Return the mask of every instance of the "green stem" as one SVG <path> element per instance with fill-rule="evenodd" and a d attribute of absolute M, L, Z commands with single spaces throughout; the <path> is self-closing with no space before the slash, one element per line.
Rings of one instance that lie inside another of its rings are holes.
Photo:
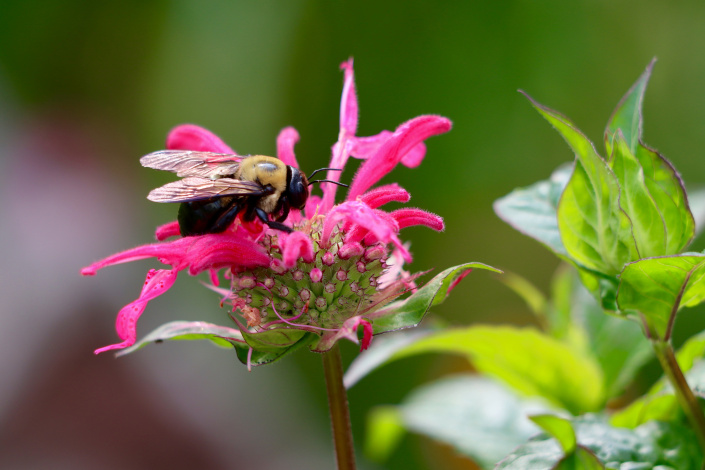
<path fill-rule="evenodd" d="M 670 341 L 658 340 L 652 340 L 652 344 L 655 352 L 669 380 L 675 391 L 676 395 L 681 407 L 687 416 L 691 423 L 699 441 L 701 448 L 705 455 L 705 416 L 696 398 L 686 380 L 683 373 L 678 364 L 672 345 Z"/>
<path fill-rule="evenodd" d="M 331 350 L 323 354 L 323 361 L 334 442 L 338 470 L 355 470 L 355 459 L 347 396 L 343 380 L 343 372 L 340 352 L 337 342 Z"/>

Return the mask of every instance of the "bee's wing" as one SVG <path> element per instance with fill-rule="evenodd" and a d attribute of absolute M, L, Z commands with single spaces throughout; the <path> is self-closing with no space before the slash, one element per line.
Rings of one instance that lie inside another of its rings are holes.
<path fill-rule="evenodd" d="M 206 178 L 194 177 L 188 177 L 181 180 L 169 183 L 153 190 L 148 194 L 148 199 L 155 202 L 181 202 L 225 196 L 254 196 L 267 194 L 269 191 L 259 184 L 255 182 L 246 181 L 230 178 L 221 178 L 214 180 Z"/>
<path fill-rule="evenodd" d="M 233 175 L 239 166 L 242 157 L 235 155 L 218 153 L 195 151 L 173 150 L 160 150 L 144 156 L 139 160 L 142 166 L 155 169 L 170 171 L 175 173 L 180 177 L 193 177 L 210 178 Z"/>

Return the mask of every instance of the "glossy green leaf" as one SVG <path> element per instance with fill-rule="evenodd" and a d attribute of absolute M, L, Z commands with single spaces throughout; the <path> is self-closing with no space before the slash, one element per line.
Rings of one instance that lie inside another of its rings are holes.
<path fill-rule="evenodd" d="M 620 130 L 618 130 L 613 139 L 614 146 L 611 165 L 621 187 L 620 205 L 628 215 L 632 226 L 632 232 L 640 258 L 664 255 L 675 253 L 668 251 L 668 240 L 665 220 L 647 188 L 643 173 L 639 162 L 631 151 Z"/>
<path fill-rule="evenodd" d="M 495 201 L 493 206 L 496 213 L 500 218 L 520 232 L 533 238 L 545 245 L 558 255 L 567 256 L 567 252 L 561 239 L 558 227 L 557 210 L 559 200 L 572 172 L 572 165 L 563 165 L 554 171 L 549 180 L 541 181 L 525 188 L 518 188 L 507 195 Z"/>
<path fill-rule="evenodd" d="M 643 315 L 653 333 L 664 340 L 669 338 L 677 310 L 682 306 L 689 307 L 696 305 L 705 299 L 705 254 L 687 254 L 643 259 L 627 265 L 622 274 L 617 299 L 620 310 L 638 311 Z"/>
<path fill-rule="evenodd" d="M 502 385 L 486 377 L 467 375 L 459 375 L 445 378 L 417 389 L 398 407 L 405 427 L 409 430 L 450 445 L 459 452 L 470 457 L 484 468 L 491 468 L 504 456 L 537 432 L 538 428 L 526 418 L 528 414 L 547 410 L 546 405 L 522 399 Z"/>
<path fill-rule="evenodd" d="M 243 337 L 239 330 L 204 322 L 198 322 L 175 321 L 164 324 L 151 332 L 132 346 L 117 352 L 116 356 L 122 356 L 133 352 L 152 342 L 159 342 L 167 340 L 201 340 L 206 339 L 221 347 L 230 347 L 231 342 L 244 341 Z"/>
<path fill-rule="evenodd" d="M 495 377 L 524 395 L 541 397 L 575 414 L 599 409 L 604 402 L 603 376 L 594 359 L 562 342 L 530 328 L 519 328 L 504 326 L 483 326 L 451 329 L 430 333 L 388 355 L 384 363 L 421 353 L 447 353 L 463 355 L 468 358 L 479 372 Z M 367 372 L 382 364 L 378 362 L 371 367 L 367 363 L 362 372 Z M 351 371 L 358 361 L 366 361 L 365 354 L 361 354 L 351 367 Z M 354 378 L 359 379 L 363 374 L 358 368 Z"/>
<path fill-rule="evenodd" d="M 607 151 L 607 155 L 612 155 L 612 142 L 618 130 L 621 130 L 628 147 L 632 153 L 636 153 L 636 148 L 641 137 L 643 125 L 642 112 L 643 101 L 645 92 L 655 61 L 654 58 L 637 81 L 623 97 L 620 101 L 609 120 L 605 133 L 605 146 Z"/>
<path fill-rule="evenodd" d="M 681 251 L 690 243 L 695 233 L 695 221 L 690 209 L 684 185 L 680 176 L 671 163 L 664 157 L 654 150 L 647 147 L 640 142 L 637 147 L 636 155 L 642 170 L 646 186 L 659 212 L 666 230 L 665 254 L 675 254 Z M 649 256 L 642 253 L 642 257 Z"/>
<path fill-rule="evenodd" d="M 604 470 L 605 466 L 600 461 L 595 454 L 588 449 L 582 446 L 578 446 L 571 454 L 567 455 L 556 464 L 553 470 Z"/>
<path fill-rule="evenodd" d="M 398 407 L 392 406 L 380 406 L 372 409 L 367 416 L 367 421 L 364 446 L 364 453 L 369 459 L 380 463 L 384 462 L 397 447 L 401 439 L 406 431 L 404 425 L 401 413 Z"/>
<path fill-rule="evenodd" d="M 700 468 L 702 457 L 695 437 L 690 429 L 677 423 L 649 422 L 633 430 L 613 427 L 598 417 L 588 416 L 572 420 L 578 444 L 591 452 L 604 464 L 604 468 L 617 470 L 630 469 L 679 470 Z M 563 457 L 561 448 L 551 436 L 544 434 L 519 447 L 497 465 L 496 470 L 548 470 L 554 468 L 571 468 L 559 466 Z M 587 467 L 576 467 L 582 469 L 602 468 L 591 466 L 596 463 L 583 454 L 582 464 L 587 464 Z"/>
<path fill-rule="evenodd" d="M 555 415 L 547 414 L 530 416 L 530 419 L 558 441 L 561 447 L 566 454 L 572 453 L 576 449 L 577 442 L 574 430 L 570 421 Z"/>
<path fill-rule="evenodd" d="M 252 366 L 262 365 L 274 362 L 282 358 L 286 355 L 303 346 L 308 345 L 319 338 L 318 335 L 300 330 L 280 328 L 282 329 L 268 330 L 261 333 L 244 333 L 248 343 L 233 343 L 238 359 L 244 364 L 248 364 Z"/>
<path fill-rule="evenodd" d="M 443 302 L 454 286 L 454 282 L 468 271 L 474 269 L 482 269 L 499 273 L 503 272 L 484 263 L 471 262 L 446 269 L 437 275 L 411 295 L 403 300 L 394 302 L 385 307 L 365 317 L 373 322 L 374 334 L 382 333 L 416 326 L 423 318 L 430 308 Z"/>
<path fill-rule="evenodd" d="M 619 205 L 620 190 L 617 178 L 605 160 L 600 157 L 589 139 L 582 134 L 572 122 L 558 113 L 536 102 L 527 95 L 533 106 L 556 128 L 576 154 L 576 159 L 574 171 L 563 193 L 558 206 L 558 224 L 562 241 L 569 256 L 582 266 L 609 275 L 618 274 L 626 262 L 638 258 L 629 219 Z"/>

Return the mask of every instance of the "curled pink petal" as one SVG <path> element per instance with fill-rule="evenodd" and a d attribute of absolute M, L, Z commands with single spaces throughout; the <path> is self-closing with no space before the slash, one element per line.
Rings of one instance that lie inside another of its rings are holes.
<path fill-rule="evenodd" d="M 371 158 L 379 149 L 384 143 L 392 137 L 393 133 L 389 131 L 385 130 L 376 135 L 367 137 L 356 137 L 352 143 L 351 156 L 356 158 L 365 160 Z M 401 156 L 401 163 L 410 168 L 415 168 L 420 164 L 425 156 L 426 150 L 426 145 L 422 142 L 411 148 L 405 155 Z"/>
<path fill-rule="evenodd" d="M 406 190 L 395 183 L 373 189 L 360 196 L 359 200 L 365 203 L 369 206 L 374 209 L 391 202 L 399 202 L 404 203 L 410 201 L 410 195 Z"/>
<path fill-rule="evenodd" d="M 185 124 L 176 127 L 171 130 L 168 136 L 166 145 L 168 150 L 187 150 L 234 154 L 236 153 L 218 137 L 214 134 L 206 129 L 196 125 L 190 124 Z"/>
<path fill-rule="evenodd" d="M 412 119 L 404 123 L 397 128 L 390 139 L 386 141 L 370 159 L 366 160 L 355 176 L 346 200 L 354 200 L 393 169 L 410 150 L 429 137 L 449 131 L 452 126 L 451 121 L 444 117 L 432 115 L 424 115 Z"/>
<path fill-rule="evenodd" d="M 422 142 L 413 147 L 413 148 L 402 157 L 401 162 L 403 165 L 409 168 L 415 168 L 419 166 L 422 162 L 425 156 L 426 152 L 426 145 Z"/>
<path fill-rule="evenodd" d="M 361 318 L 360 323 L 363 327 L 363 337 L 361 343 L 361 347 L 360 351 L 366 350 L 369 346 L 372 340 L 373 334 L 373 327 L 371 323 L 367 320 Z"/>
<path fill-rule="evenodd" d="M 410 226 L 417 225 L 424 225 L 434 230 L 439 232 L 444 230 L 444 225 L 443 218 L 435 214 L 416 208 L 404 208 L 393 211 L 390 215 L 397 221 L 400 229 Z"/>
<path fill-rule="evenodd" d="M 158 227 L 155 231 L 155 237 L 158 241 L 162 241 L 173 236 L 179 236 L 181 235 L 178 221 L 174 221 L 162 225 Z"/>
<path fill-rule="evenodd" d="M 178 270 L 152 270 L 148 272 L 140 297 L 136 300 L 122 308 L 118 314 L 116 322 L 116 330 L 122 342 L 104 347 L 95 350 L 95 355 L 108 350 L 121 349 L 134 345 L 136 339 L 136 325 L 137 321 L 143 312 L 148 302 L 167 291 L 173 284 L 177 276 Z"/>
<path fill-rule="evenodd" d="M 353 59 L 351 58 L 341 64 L 340 67 L 344 72 L 344 85 L 341 99 L 340 116 L 340 128 L 345 130 L 349 135 L 355 135 L 357 131 L 358 117 L 358 105 L 354 80 Z"/>
<path fill-rule="evenodd" d="M 357 335 L 357 329 L 361 324 L 363 327 L 363 337 L 362 344 L 365 348 L 369 346 L 373 333 L 372 326 L 369 321 L 358 315 L 348 319 L 343 323 L 339 329 L 331 331 L 325 331 L 322 336 L 318 344 L 314 350 L 320 352 L 324 352 L 328 350 L 339 340 L 344 338 L 354 343 L 359 344 L 360 342 Z"/>
<path fill-rule="evenodd" d="M 448 288 L 446 295 L 450 294 L 451 291 L 468 275 L 469 275 L 472 270 L 473 269 L 468 269 L 456 277 L 451 283 Z"/>
<path fill-rule="evenodd" d="M 279 134 L 277 138 L 277 156 L 284 164 L 299 168 L 294 151 L 294 146 L 299 140 L 299 134 L 294 127 L 285 127 Z"/>
<path fill-rule="evenodd" d="M 296 231 L 287 236 L 283 242 L 282 251 L 283 262 L 285 267 L 289 268 L 293 267 L 301 256 L 305 262 L 310 263 L 314 260 L 313 244 L 310 238 L 302 232 Z"/>

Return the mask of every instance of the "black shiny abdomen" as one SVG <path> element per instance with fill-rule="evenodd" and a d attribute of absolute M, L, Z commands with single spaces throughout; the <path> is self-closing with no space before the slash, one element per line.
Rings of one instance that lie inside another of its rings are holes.
<path fill-rule="evenodd" d="M 178 220 L 181 233 L 182 236 L 201 235 L 208 233 L 218 233 L 224 231 L 234 219 L 237 214 L 236 209 L 227 220 L 223 219 L 227 212 L 232 210 L 237 201 L 232 197 L 220 197 L 180 203 L 178 215 Z"/>

